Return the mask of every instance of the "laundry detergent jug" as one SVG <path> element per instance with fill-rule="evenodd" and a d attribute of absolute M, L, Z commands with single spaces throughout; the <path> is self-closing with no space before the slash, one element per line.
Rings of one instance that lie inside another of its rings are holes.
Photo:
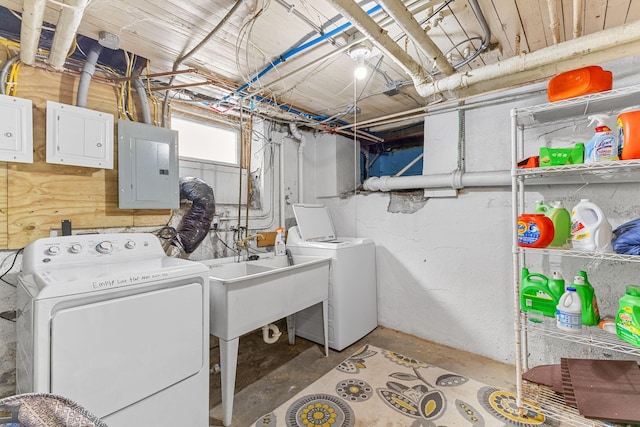
<path fill-rule="evenodd" d="M 580 271 L 577 276 L 575 276 L 573 284 L 571 286 L 575 288 L 581 300 L 582 316 L 582 325 L 589 326 L 593 326 L 598 324 L 600 319 L 599 310 L 594 288 L 589 282 L 587 278 L 587 273 L 584 271 Z"/>
<path fill-rule="evenodd" d="M 640 286 L 627 285 L 626 293 L 619 301 L 619 309 L 616 316 L 616 332 L 619 338 L 632 344 L 640 347 Z"/>
<path fill-rule="evenodd" d="M 574 287 L 567 287 L 557 306 L 556 316 L 558 328 L 565 331 L 575 333 L 580 333 L 582 327 L 581 304 L 580 298 Z"/>
<path fill-rule="evenodd" d="M 571 210 L 571 241 L 573 249 L 589 251 L 608 252 L 612 251 L 612 228 L 605 216 L 601 208 L 588 199 L 583 199 Z"/>
<path fill-rule="evenodd" d="M 542 274 L 536 273 L 530 273 L 527 268 L 522 268 L 520 297 L 521 310 L 525 312 L 530 311 L 537 311 L 548 317 L 555 317 L 556 309 L 560 295 L 554 294 L 549 287 L 549 279 Z"/>
<path fill-rule="evenodd" d="M 551 219 L 554 227 L 554 236 L 549 246 L 553 246 L 557 247 L 565 245 L 570 241 L 571 233 L 571 216 L 568 210 L 563 207 L 560 201 L 555 201 L 548 205 L 541 201 L 537 201 L 534 213 L 541 213 Z"/>
<path fill-rule="evenodd" d="M 640 108 L 636 107 L 624 110 L 618 115 L 617 120 L 618 140 L 620 148 L 620 156 L 621 160 L 640 159 Z"/>
<path fill-rule="evenodd" d="M 538 248 L 543 248 L 548 246 L 553 240 L 554 234 L 553 222 L 543 214 L 534 214 L 524 213 L 518 216 L 517 229 L 517 237 L 519 246 Z"/>

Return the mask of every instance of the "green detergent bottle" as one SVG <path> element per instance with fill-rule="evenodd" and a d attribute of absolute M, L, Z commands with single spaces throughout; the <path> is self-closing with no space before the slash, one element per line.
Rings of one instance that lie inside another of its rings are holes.
<path fill-rule="evenodd" d="M 599 310 L 594 288 L 589 282 L 585 271 L 579 271 L 578 275 L 574 277 L 574 281 L 571 286 L 576 288 L 576 291 L 580 296 L 582 304 L 582 324 L 588 326 L 598 325 L 600 319 L 599 314 Z"/>
<path fill-rule="evenodd" d="M 558 303 L 559 299 L 549 288 L 549 279 L 542 274 L 536 273 L 532 273 L 526 268 L 522 268 L 520 297 L 521 310 L 526 312 L 529 311 L 537 311 L 548 317 L 555 317 L 556 307 Z"/>
<path fill-rule="evenodd" d="M 571 215 L 567 209 L 565 209 L 559 201 L 555 201 L 548 205 L 541 201 L 536 201 L 536 205 L 534 213 L 541 213 L 550 218 L 554 226 L 554 237 L 549 246 L 553 246 L 557 247 L 562 246 L 570 242 L 571 232 Z"/>
<path fill-rule="evenodd" d="M 626 288 L 626 293 L 619 301 L 619 309 L 616 316 L 616 332 L 619 338 L 636 346 L 640 347 L 640 286 L 628 285 Z"/>

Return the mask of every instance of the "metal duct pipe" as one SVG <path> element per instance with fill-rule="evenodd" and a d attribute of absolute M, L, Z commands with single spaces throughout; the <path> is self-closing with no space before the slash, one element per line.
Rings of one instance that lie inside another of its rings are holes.
<path fill-rule="evenodd" d="M 551 31 L 554 45 L 560 43 L 561 40 L 560 35 L 560 27 L 558 15 L 557 11 L 558 1 L 556 0 L 547 0 L 548 11 L 550 23 L 549 24 L 549 28 Z"/>
<path fill-rule="evenodd" d="M 555 74 L 583 66 L 634 55 L 640 54 L 640 20 L 632 23 L 567 41 L 559 45 L 555 45 L 515 57 L 476 69 L 471 73 L 464 74 L 460 73 L 429 83 L 425 82 L 416 88 L 421 96 L 428 97 L 439 93 L 456 90 L 462 88 L 467 88 L 466 96 L 498 89 L 513 85 L 526 83 Z"/>
<path fill-rule="evenodd" d="M 376 47 L 400 66 L 410 77 L 416 87 L 426 87 L 428 82 L 422 66 L 418 63 L 393 40 L 359 5 L 351 0 L 330 0 L 330 2 L 344 18 L 352 22 L 355 27 L 374 43 Z"/>
<path fill-rule="evenodd" d="M 573 0 L 573 37 L 576 38 L 582 36 L 583 30 L 584 1 L 585 0 Z"/>
<path fill-rule="evenodd" d="M 442 73 L 448 76 L 455 73 L 455 69 L 448 61 L 443 53 L 422 28 L 402 2 L 398 0 L 379 0 L 378 2 L 389 15 L 394 19 L 396 23 L 425 55 L 429 58 Z"/>
<path fill-rule="evenodd" d="M 62 70 L 66 59 L 76 34 L 78 28 L 83 16 L 84 11 L 90 0 L 66 0 L 56 25 L 56 29 L 48 62 L 55 70 Z"/>
<path fill-rule="evenodd" d="M 385 191 L 403 190 L 427 188 L 445 188 L 460 189 L 465 187 L 496 186 L 511 186 L 511 171 L 482 172 L 468 172 L 454 171 L 447 174 L 442 174 L 411 176 L 397 177 L 385 176 L 368 178 L 363 184 L 363 189 L 371 191 Z"/>
<path fill-rule="evenodd" d="M 23 9 L 20 36 L 20 60 L 25 64 L 30 65 L 34 65 L 40 37 L 45 9 L 46 4 L 46 0 L 25 0 L 23 3 Z"/>

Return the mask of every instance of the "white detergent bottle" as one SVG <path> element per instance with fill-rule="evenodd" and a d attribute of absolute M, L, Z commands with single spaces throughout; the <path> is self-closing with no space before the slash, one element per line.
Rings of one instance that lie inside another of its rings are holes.
<path fill-rule="evenodd" d="M 280 227 L 276 229 L 276 234 L 274 246 L 274 253 L 276 256 L 285 255 L 286 251 L 285 239 L 284 232 L 285 234 L 285 229 Z"/>
<path fill-rule="evenodd" d="M 580 333 L 582 326 L 582 305 L 580 297 L 577 292 L 575 287 L 567 287 L 565 292 L 562 296 L 557 306 L 556 316 L 557 322 L 557 327 L 562 330 L 573 333 Z"/>
<path fill-rule="evenodd" d="M 617 137 L 605 123 L 609 118 L 607 115 L 597 114 L 588 117 L 590 121 L 589 126 L 596 124 L 594 136 L 585 144 L 585 156 L 584 154 L 585 163 L 590 163 L 608 161 L 619 160 L 618 154 L 619 150 Z"/>
<path fill-rule="evenodd" d="M 588 199 L 583 199 L 571 210 L 571 241 L 573 249 L 587 251 L 612 252 L 612 246 L 611 242 L 613 237 L 612 228 L 605 216 L 601 208 Z"/>

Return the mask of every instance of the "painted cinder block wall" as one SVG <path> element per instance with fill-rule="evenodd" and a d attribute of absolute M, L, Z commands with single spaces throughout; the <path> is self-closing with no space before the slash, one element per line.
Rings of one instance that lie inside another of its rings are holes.
<path fill-rule="evenodd" d="M 511 187 L 463 188 L 455 198 L 423 198 L 421 192 L 393 193 L 361 193 L 354 196 L 314 199 L 329 206 L 338 235 L 368 237 L 376 241 L 377 256 L 379 324 L 500 361 L 514 363 Z M 465 167 L 468 172 L 509 170 L 511 151 L 510 111 L 514 106 L 533 105 L 548 102 L 544 92 L 513 102 L 468 110 L 465 114 Z M 526 199 L 532 212 L 534 200 L 560 200 L 569 210 L 582 198 L 589 198 L 601 205 L 613 227 L 640 216 L 638 183 L 605 185 L 565 185 L 532 187 Z M 582 259 L 548 258 L 535 260 L 534 271 L 560 270 L 568 281 L 579 271 L 585 269 L 596 289 L 603 314 L 614 314 L 626 284 L 640 282 L 637 266 L 618 263 L 598 263 Z M 458 112 L 431 115 L 425 118 L 425 174 L 451 172 L 457 165 Z M 559 363 L 559 357 L 618 356 L 609 352 L 582 346 L 568 346 L 548 338 L 532 337 L 530 343 L 533 365 L 541 363 Z M 614 72 L 614 89 L 640 83 L 634 72 L 640 64 L 639 57 L 603 64 L 605 68 Z M 591 132 L 587 126 L 566 130 L 560 141 L 571 140 L 571 132 L 588 136 Z M 305 192 L 311 200 L 313 188 L 310 183 Z M 550 141 L 554 136 L 542 136 L 540 142 Z"/>

